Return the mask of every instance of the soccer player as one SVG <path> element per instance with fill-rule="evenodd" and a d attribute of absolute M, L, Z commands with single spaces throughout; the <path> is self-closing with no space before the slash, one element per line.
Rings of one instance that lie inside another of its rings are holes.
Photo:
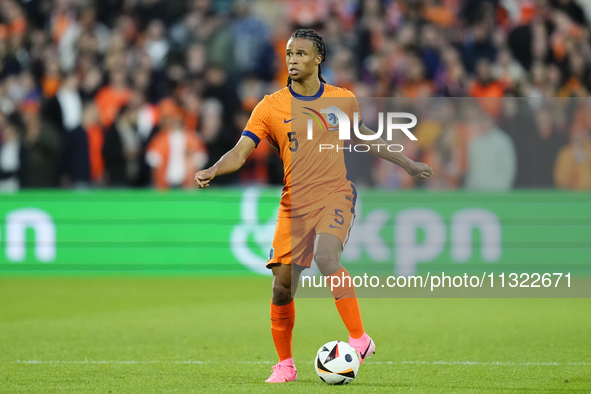
<path fill-rule="evenodd" d="M 334 129 L 323 129 L 319 117 L 314 129 L 315 140 L 307 140 L 306 117 L 301 113 L 314 114 L 313 101 L 336 99 L 342 107 L 343 100 L 351 104 L 346 112 L 353 123 L 353 112 L 359 112 L 354 95 L 348 90 L 326 84 L 321 73 L 321 64 L 326 58 L 326 46 L 321 37 L 311 29 L 299 29 L 293 33 L 286 47 L 286 59 L 289 75 L 286 87 L 264 98 L 255 108 L 240 139 L 234 148 L 228 152 L 213 166 L 196 173 L 195 180 L 199 188 L 207 188 L 215 177 L 237 171 L 264 137 L 282 159 L 285 171 L 284 184 L 276 228 L 267 266 L 273 274 L 271 309 L 271 332 L 280 361 L 266 382 L 278 383 L 296 380 L 297 374 L 292 354 L 292 335 L 295 319 L 295 311 L 293 297 L 302 270 L 309 267 L 313 258 L 323 276 L 337 276 L 341 279 L 350 275 L 340 263 L 340 258 L 355 216 L 356 189 L 348 179 L 342 149 L 319 153 L 318 141 L 343 145 Z M 349 343 L 357 352 L 360 363 L 375 352 L 375 344 L 364 330 L 358 303 L 353 286 L 346 279 L 341 286 L 331 289 L 338 311 L 349 333 Z M 386 143 L 379 139 L 372 141 L 369 153 L 401 166 L 408 174 L 418 179 L 428 178 L 433 170 L 426 164 L 412 161 L 401 153 L 391 152 L 375 145 Z M 364 135 L 376 134 L 359 121 L 359 131 Z M 354 136 L 353 141 L 363 142 Z"/>

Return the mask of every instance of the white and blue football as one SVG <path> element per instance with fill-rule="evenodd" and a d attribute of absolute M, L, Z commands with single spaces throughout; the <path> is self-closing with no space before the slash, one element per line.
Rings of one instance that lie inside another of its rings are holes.
<path fill-rule="evenodd" d="M 360 365 L 357 353 L 348 343 L 340 341 L 331 341 L 322 346 L 317 353 L 314 363 L 316 372 L 322 381 L 328 384 L 335 385 L 342 385 L 350 383 L 357 375 Z"/>

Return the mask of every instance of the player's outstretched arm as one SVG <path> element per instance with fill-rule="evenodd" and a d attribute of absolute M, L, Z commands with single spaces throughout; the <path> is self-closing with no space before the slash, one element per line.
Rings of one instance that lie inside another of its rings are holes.
<path fill-rule="evenodd" d="M 428 178 L 432 175 L 433 171 L 427 164 L 413 161 L 400 152 L 391 152 L 386 149 L 381 149 L 371 143 L 370 148 L 368 153 L 391 162 L 401 167 L 410 175 L 418 179 L 424 179 Z M 374 135 L 375 133 L 362 124 L 359 130 L 362 135 Z M 365 143 L 365 141 L 357 138 L 353 132 L 353 139 L 355 143 Z M 388 145 L 380 137 L 376 140 L 378 144 Z"/>
<path fill-rule="evenodd" d="M 209 186 L 210 181 L 217 176 L 232 173 L 236 171 L 242 167 L 248 157 L 252 152 L 256 146 L 254 141 L 248 137 L 242 136 L 236 145 L 222 157 L 212 167 L 197 172 L 194 178 L 198 188 L 204 188 Z"/>

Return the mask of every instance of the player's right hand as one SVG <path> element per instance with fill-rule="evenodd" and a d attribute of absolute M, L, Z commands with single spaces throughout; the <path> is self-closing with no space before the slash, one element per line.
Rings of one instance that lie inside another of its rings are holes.
<path fill-rule="evenodd" d="M 433 172 L 432 168 L 427 165 L 427 164 L 419 162 L 413 162 L 412 166 L 410 168 L 406 169 L 407 173 L 412 176 L 416 179 L 426 179 L 430 177 L 433 173 Z"/>
<path fill-rule="evenodd" d="M 194 179 L 196 183 L 198 188 L 202 188 L 209 187 L 209 183 L 215 176 L 215 171 L 211 168 L 199 171 L 195 174 L 195 175 Z"/>

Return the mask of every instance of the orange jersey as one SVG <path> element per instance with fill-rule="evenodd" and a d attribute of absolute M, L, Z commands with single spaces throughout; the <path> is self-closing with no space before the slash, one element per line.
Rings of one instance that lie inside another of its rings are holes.
<path fill-rule="evenodd" d="M 322 83 L 318 93 L 313 96 L 300 96 L 289 87 L 284 88 L 273 94 L 265 96 L 255 108 L 242 134 L 253 139 L 257 145 L 264 137 L 282 160 L 284 168 L 284 186 L 281 199 L 279 216 L 288 217 L 313 211 L 326 205 L 326 200 L 345 194 L 351 194 L 354 188 L 348 178 L 343 153 L 344 141 L 339 140 L 339 124 L 335 117 L 320 111 L 335 106 L 350 118 L 351 133 L 353 133 L 354 112 L 359 112 L 356 97 L 348 90 Z M 308 128 L 311 123 L 313 133 L 311 140 Z M 320 144 L 333 149 L 320 149 Z M 360 115 L 357 120 L 361 124 Z"/>

